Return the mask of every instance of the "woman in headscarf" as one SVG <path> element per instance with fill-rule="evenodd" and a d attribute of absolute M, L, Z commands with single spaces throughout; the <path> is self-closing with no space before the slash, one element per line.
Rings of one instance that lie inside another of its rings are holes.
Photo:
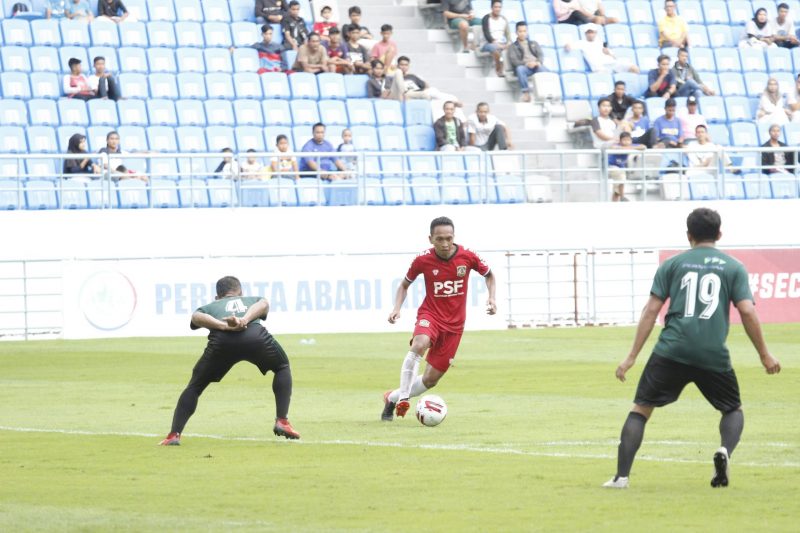
<path fill-rule="evenodd" d="M 783 125 L 791 119 L 792 112 L 791 108 L 787 105 L 787 100 L 785 96 L 782 92 L 778 82 L 775 78 L 769 78 L 766 89 L 762 94 L 759 101 L 759 107 L 757 113 L 757 121 L 766 123 Z"/>
<path fill-rule="evenodd" d="M 66 177 L 74 178 L 77 175 L 99 175 L 101 172 L 100 167 L 92 161 L 90 157 L 86 156 L 81 158 L 64 160 L 63 171 Z M 67 152 L 71 154 L 88 154 L 87 143 L 86 137 L 81 134 L 74 134 L 69 139 Z"/>
<path fill-rule="evenodd" d="M 766 9 L 764 8 L 758 8 L 752 19 L 746 23 L 744 35 L 739 43 L 740 47 L 775 47 L 774 38 L 775 32 L 772 23 L 769 22 Z"/>

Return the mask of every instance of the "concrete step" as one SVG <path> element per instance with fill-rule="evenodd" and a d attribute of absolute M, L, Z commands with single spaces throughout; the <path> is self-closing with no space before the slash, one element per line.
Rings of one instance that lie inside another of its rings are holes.
<path fill-rule="evenodd" d="M 379 24 L 388 23 L 392 24 L 395 17 L 413 17 L 422 23 L 422 18 L 418 10 L 415 6 L 410 6 L 396 5 L 390 2 L 384 0 L 381 5 L 370 5 L 369 9 L 362 8 L 362 24 L 367 25 L 367 21 L 378 21 L 385 17 L 385 22 L 379 22 Z M 344 17 L 347 17 L 347 8 L 340 9 Z M 367 5 L 366 2 L 357 2 L 361 6 Z"/>
<path fill-rule="evenodd" d="M 369 19 L 363 18 L 361 24 L 369 28 L 375 38 L 379 38 L 380 34 L 380 27 L 384 24 L 389 24 L 393 27 L 394 33 L 393 37 L 395 41 L 399 41 L 398 37 L 402 37 L 406 30 L 425 29 L 424 22 L 415 17 L 399 17 L 389 14 L 382 14 L 377 17 L 374 16 Z"/>

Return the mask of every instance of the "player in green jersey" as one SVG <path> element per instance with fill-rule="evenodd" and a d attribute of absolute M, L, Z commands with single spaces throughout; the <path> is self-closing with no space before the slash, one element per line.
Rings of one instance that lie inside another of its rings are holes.
<path fill-rule="evenodd" d="M 666 300 L 670 301 L 663 329 L 640 378 L 633 405 L 621 432 L 616 476 L 602 486 L 610 488 L 626 488 L 633 460 L 642 441 L 645 425 L 654 409 L 676 401 L 682 390 L 689 382 L 693 382 L 710 404 L 722 413 L 720 424 L 721 446 L 713 456 L 715 472 L 711 482 L 712 487 L 728 486 L 728 459 L 738 443 L 744 425 L 738 383 L 725 342 L 728 333 L 730 303 L 734 304 L 740 314 L 744 328 L 768 374 L 777 374 L 781 369 L 779 361 L 770 354 L 763 337 L 746 271 L 741 263 L 716 249 L 715 244 L 720 238 L 721 219 L 717 212 L 706 208 L 697 208 L 687 217 L 687 235 L 691 249 L 667 260 L 657 270 L 646 306 L 642 312 L 631 351 L 616 369 L 616 377 L 623 382 L 653 328 L 655 321 Z"/>
<path fill-rule="evenodd" d="M 191 316 L 190 329 L 209 328 L 208 343 L 206 349 L 194 367 L 190 381 L 177 402 L 170 433 L 159 445 L 179 445 L 182 432 L 188 420 L 195 411 L 199 397 L 210 383 L 219 382 L 234 365 L 241 361 L 247 361 L 257 366 L 264 376 L 269 370 L 274 373 L 272 387 L 276 404 L 276 419 L 273 430 L 276 435 L 292 439 L 300 438 L 299 433 L 292 427 L 287 418 L 292 390 L 292 377 L 287 356 L 283 349 L 259 321 L 266 320 L 269 308 L 267 300 L 257 297 L 243 297 L 240 282 L 236 277 L 228 276 L 220 279 L 216 285 L 217 295 L 215 301 L 197 309 Z"/>

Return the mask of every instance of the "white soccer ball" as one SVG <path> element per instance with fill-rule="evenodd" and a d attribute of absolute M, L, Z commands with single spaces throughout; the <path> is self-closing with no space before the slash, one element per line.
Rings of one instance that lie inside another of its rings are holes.
<path fill-rule="evenodd" d="M 442 398 L 436 395 L 427 395 L 420 398 L 417 403 L 416 412 L 416 417 L 423 425 L 431 427 L 439 425 L 445 418 L 447 414 L 447 406 Z"/>

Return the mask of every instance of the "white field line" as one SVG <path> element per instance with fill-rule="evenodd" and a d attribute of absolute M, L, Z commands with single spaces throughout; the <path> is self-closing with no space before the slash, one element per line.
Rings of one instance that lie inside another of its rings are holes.
<path fill-rule="evenodd" d="M 338 440 L 309 440 L 287 441 L 287 444 L 304 445 L 338 445 L 389 448 L 397 448 L 442 451 L 457 451 L 493 454 L 542 457 L 589 459 L 616 459 L 616 454 L 601 454 L 531 451 L 505 447 L 485 447 L 470 445 L 446 444 L 412 444 L 336 439 Z M 34 428 L 21 427 L 0 426 L 0 431 L 28 433 L 40 433 L 93 436 L 113 436 L 159 438 L 161 434 L 138 432 L 100 432 L 80 430 Z M 186 434 L 187 437 L 231 441 L 263 442 L 280 443 L 285 441 L 256 437 L 242 437 L 207 434 Z M 553 441 L 541 444 L 531 443 L 532 446 L 580 445 L 593 446 L 615 445 L 617 441 Z M 640 460 L 667 463 L 708 464 L 708 461 L 642 455 L 636 458 Z M 800 468 L 800 462 L 783 461 L 771 463 L 737 462 L 737 466 L 759 467 Z M 698 443 L 675 441 L 652 441 L 653 444 L 661 443 L 694 445 Z M 788 447 L 788 443 L 772 443 Z"/>

